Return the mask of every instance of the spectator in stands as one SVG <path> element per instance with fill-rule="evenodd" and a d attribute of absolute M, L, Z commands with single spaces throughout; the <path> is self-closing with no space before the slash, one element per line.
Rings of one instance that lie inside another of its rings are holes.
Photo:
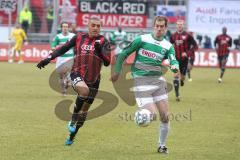
<path fill-rule="evenodd" d="M 42 18 L 44 18 L 43 16 L 44 12 L 43 7 L 44 9 L 44 1 L 36 0 L 32 0 L 30 1 L 31 5 L 31 9 L 33 16 L 33 21 L 34 29 L 35 33 L 39 33 L 41 29 L 42 25 Z"/>
<path fill-rule="evenodd" d="M 235 49 L 239 49 L 240 51 L 240 34 L 238 38 L 234 40 Z"/>
<path fill-rule="evenodd" d="M 204 39 L 205 39 L 204 44 L 203 44 L 205 49 L 211 49 L 212 47 L 211 38 L 206 35 L 205 34 Z"/>
<path fill-rule="evenodd" d="M 70 0 L 66 0 L 62 2 L 64 3 L 63 4 L 61 10 L 60 8 L 61 15 L 60 13 L 61 18 L 61 21 L 67 22 L 71 24 L 74 23 L 76 23 L 76 18 L 77 14 L 76 12 L 76 8 L 72 3 Z"/>
<path fill-rule="evenodd" d="M 199 47 L 202 46 L 202 39 L 203 39 L 202 35 L 197 35 L 196 39 L 198 40 L 198 45 Z"/>
<path fill-rule="evenodd" d="M 76 23 L 72 23 L 71 25 L 70 32 L 76 34 L 77 34 L 78 30 L 77 32 L 77 27 Z"/>
<path fill-rule="evenodd" d="M 46 16 L 47 21 L 48 33 L 51 33 L 54 16 L 54 13 L 53 6 L 54 5 L 50 4 L 47 10 L 47 18 Z"/>
<path fill-rule="evenodd" d="M 20 12 L 19 21 L 19 22 L 21 25 L 23 30 L 24 30 L 26 34 L 28 33 L 28 29 L 29 27 L 32 23 L 32 13 L 29 9 L 28 6 L 24 6 L 23 10 Z"/>
<path fill-rule="evenodd" d="M 170 38 L 172 34 L 170 30 L 167 30 L 165 36 L 165 37 L 169 42 L 170 40 Z"/>

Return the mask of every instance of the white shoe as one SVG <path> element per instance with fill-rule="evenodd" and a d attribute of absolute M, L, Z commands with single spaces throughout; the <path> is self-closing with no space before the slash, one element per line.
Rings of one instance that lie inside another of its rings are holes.
<path fill-rule="evenodd" d="M 218 80 L 218 83 L 221 83 L 222 81 L 222 79 L 220 77 Z"/>
<path fill-rule="evenodd" d="M 18 64 L 23 64 L 24 62 L 25 61 L 22 60 L 18 61 Z"/>
<path fill-rule="evenodd" d="M 193 82 L 192 81 L 191 77 L 190 79 L 188 79 L 189 82 Z"/>
<path fill-rule="evenodd" d="M 181 99 L 179 95 L 177 98 L 176 96 L 176 101 L 179 102 L 181 101 Z"/>
<path fill-rule="evenodd" d="M 13 59 L 9 59 L 8 61 L 9 63 L 13 63 Z"/>

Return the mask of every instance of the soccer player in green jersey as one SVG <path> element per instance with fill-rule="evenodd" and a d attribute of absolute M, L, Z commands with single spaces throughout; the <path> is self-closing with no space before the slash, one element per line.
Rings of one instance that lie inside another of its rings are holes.
<path fill-rule="evenodd" d="M 59 75 L 60 79 L 61 91 L 63 96 L 65 96 L 70 82 L 70 72 L 72 67 L 73 61 L 74 52 L 73 49 L 71 49 L 63 55 L 57 58 L 56 63 L 56 70 Z M 61 33 L 60 33 L 55 36 L 53 41 L 51 45 L 51 49 L 54 50 L 64 44 L 72 38 L 76 34 L 69 32 L 69 24 L 66 22 L 62 22 L 61 25 Z"/>
<path fill-rule="evenodd" d="M 158 153 L 168 153 L 168 150 L 166 146 L 166 140 L 169 128 L 168 109 L 168 98 L 166 81 L 163 77 L 163 68 L 162 63 L 165 57 L 168 57 L 170 64 L 170 70 L 175 74 L 179 74 L 179 64 L 175 57 L 175 52 L 174 48 L 171 43 L 164 38 L 167 28 L 167 18 L 162 16 L 157 16 L 154 20 L 153 33 L 149 34 L 146 34 L 136 37 L 132 43 L 121 52 L 117 59 L 113 74 L 110 79 L 113 82 L 117 81 L 121 72 L 123 63 L 126 58 L 132 53 L 136 51 L 136 56 L 131 68 L 135 84 L 134 90 L 136 102 L 137 102 L 139 109 L 145 108 L 149 110 L 154 117 L 156 117 L 156 113 L 158 112 L 161 119 L 161 123 L 159 133 L 159 138 Z"/>

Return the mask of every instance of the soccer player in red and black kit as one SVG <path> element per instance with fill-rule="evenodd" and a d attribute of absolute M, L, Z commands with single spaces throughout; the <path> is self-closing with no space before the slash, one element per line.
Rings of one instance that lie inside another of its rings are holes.
<path fill-rule="evenodd" d="M 195 59 L 195 52 L 198 48 L 198 45 L 197 47 L 196 45 L 194 50 L 190 50 L 188 53 L 188 60 L 189 58 L 188 62 L 188 66 L 187 70 L 188 80 L 190 83 L 192 80 L 191 75 L 191 71 L 193 67 Z M 193 36 L 193 32 L 189 32 L 190 35 Z M 197 43 L 196 40 L 195 43 Z"/>
<path fill-rule="evenodd" d="M 80 127 L 82 127 L 86 119 L 88 110 L 91 104 L 92 104 L 97 93 L 100 81 L 100 74 L 102 63 L 107 67 L 110 63 L 110 44 L 107 39 L 103 36 L 99 34 L 101 29 L 101 22 L 99 18 L 94 17 L 90 19 L 88 25 L 88 33 L 79 33 L 63 45 L 55 50 L 50 54 L 48 58 L 40 61 L 37 65 L 38 68 L 44 68 L 52 60 L 59 56 L 65 54 L 70 48 L 74 47 L 75 51 L 74 56 L 74 61 L 70 76 L 71 77 L 72 85 L 74 89 L 78 95 L 75 103 L 71 121 L 69 122 L 68 127 L 70 134 L 65 143 L 66 145 L 70 145 L 73 143 L 75 135 L 76 135 Z"/>
<path fill-rule="evenodd" d="M 224 27 L 222 29 L 222 34 L 219 35 L 215 38 L 214 45 L 216 49 L 218 56 L 219 66 L 221 70 L 220 76 L 218 80 L 219 84 L 220 83 L 222 82 L 222 78 L 224 74 L 225 70 L 225 66 L 227 62 L 227 60 L 229 53 L 229 49 L 232 45 L 232 38 L 228 35 L 227 34 L 227 29 L 228 28 Z"/>
<path fill-rule="evenodd" d="M 188 61 L 189 53 L 194 52 L 195 49 L 196 51 L 197 45 L 197 44 L 193 37 L 188 33 L 189 32 L 184 31 L 184 20 L 180 19 L 176 22 L 177 31 L 171 35 L 170 41 L 174 46 L 176 55 L 176 59 L 177 59 L 179 63 L 180 73 L 180 77 L 175 77 L 174 78 L 173 82 L 175 90 L 176 98 L 177 101 L 180 101 L 179 86 L 179 78 L 180 78 L 181 86 L 185 85 L 184 84 L 185 76 L 187 71 L 188 65 Z"/>

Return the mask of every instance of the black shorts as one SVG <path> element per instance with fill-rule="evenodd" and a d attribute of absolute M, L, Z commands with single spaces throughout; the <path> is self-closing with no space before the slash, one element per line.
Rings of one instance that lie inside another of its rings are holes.
<path fill-rule="evenodd" d="M 230 54 L 226 54 L 222 56 L 218 56 L 218 61 L 220 61 L 227 60 L 229 55 Z"/>
<path fill-rule="evenodd" d="M 185 76 L 187 71 L 188 65 L 188 58 L 183 58 L 185 59 L 179 60 L 179 65 L 180 73 Z"/>
<path fill-rule="evenodd" d="M 94 99 L 96 96 L 97 95 L 100 82 L 100 79 L 98 79 L 93 83 L 89 83 L 91 84 L 86 83 L 89 88 L 89 94 L 87 99 L 86 100 L 87 103 L 92 104 L 94 100 Z M 84 81 L 84 80 L 79 73 L 75 72 L 72 72 L 70 75 L 72 83 L 72 86 L 75 91 L 75 87 L 78 82 L 83 81 Z"/>

